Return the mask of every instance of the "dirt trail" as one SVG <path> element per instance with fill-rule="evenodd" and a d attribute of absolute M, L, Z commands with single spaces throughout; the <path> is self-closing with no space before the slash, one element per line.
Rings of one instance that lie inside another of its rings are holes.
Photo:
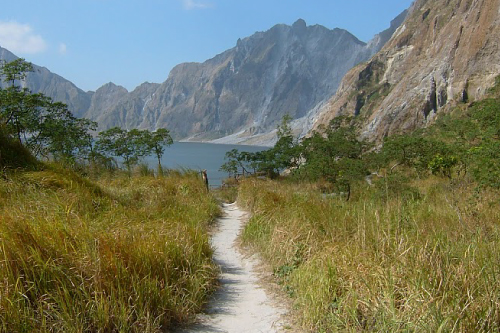
<path fill-rule="evenodd" d="M 266 293 L 259 284 L 259 279 L 256 269 L 257 261 L 252 258 L 245 257 L 238 251 L 235 242 L 244 222 L 245 214 L 234 204 L 224 204 L 224 216 L 219 219 L 218 232 L 212 237 L 212 243 L 215 249 L 214 258 L 216 262 L 221 268 L 222 273 L 220 280 L 221 286 L 212 299 L 205 314 L 199 316 L 196 325 L 175 332 L 180 333 L 195 333 L 199 332 L 210 333 L 268 333 L 279 332 L 283 325 L 280 318 L 286 311 L 278 306 Z"/>

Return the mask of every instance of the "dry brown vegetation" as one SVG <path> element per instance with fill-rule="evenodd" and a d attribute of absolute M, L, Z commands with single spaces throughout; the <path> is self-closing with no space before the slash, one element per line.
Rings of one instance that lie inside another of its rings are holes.
<path fill-rule="evenodd" d="M 211 222 L 219 212 L 218 204 L 207 193 L 201 180 L 194 174 L 175 172 L 164 178 L 116 175 L 93 183 L 63 169 L 53 166 L 38 171 L 23 170 L 4 172 L 0 181 L 0 332 L 158 332 L 175 323 L 188 321 L 202 307 L 215 284 L 217 269 L 212 262 L 212 252 L 207 231 Z"/>
<path fill-rule="evenodd" d="M 252 211 L 253 215 L 243 234 L 244 242 L 258 251 L 274 266 L 276 278 L 293 300 L 295 314 L 304 330 L 318 332 L 351 332 L 366 331 L 389 332 L 491 332 L 500 330 L 500 267 L 500 216 L 498 193 L 492 190 L 478 191 L 474 184 L 466 180 L 451 182 L 445 178 L 433 177 L 414 181 L 404 188 L 392 186 L 386 178 L 381 178 L 372 186 L 360 182 L 349 203 L 340 196 L 325 196 L 319 191 L 320 185 L 249 180 L 241 185 L 238 201 L 241 205 Z"/>

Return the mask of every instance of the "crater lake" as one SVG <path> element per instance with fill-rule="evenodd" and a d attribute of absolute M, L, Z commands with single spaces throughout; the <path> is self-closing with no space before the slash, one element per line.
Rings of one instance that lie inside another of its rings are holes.
<path fill-rule="evenodd" d="M 271 147 L 240 145 L 218 144 L 190 142 L 177 142 L 165 148 L 165 152 L 161 160 L 162 167 L 170 169 L 190 169 L 198 171 L 206 169 L 208 176 L 210 186 L 220 186 L 223 180 L 229 176 L 226 172 L 219 171 L 220 167 L 226 162 L 225 157 L 226 152 L 235 149 L 247 152 L 256 152 L 268 149 Z M 143 161 L 152 169 L 157 170 L 158 161 L 155 156 L 148 156 Z"/>

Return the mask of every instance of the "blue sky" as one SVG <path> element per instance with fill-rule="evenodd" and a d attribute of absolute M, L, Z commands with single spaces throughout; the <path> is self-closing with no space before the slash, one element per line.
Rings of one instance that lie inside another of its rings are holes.
<path fill-rule="evenodd" d="M 332 29 L 337 27 L 348 30 L 361 40 L 368 41 L 375 34 L 387 28 L 391 20 L 412 4 L 411 0 L 184 0 L 23 0 L 19 1 L 3 1 L 0 13 L 0 46 L 38 65 L 43 66 L 71 81 L 84 90 L 94 90 L 110 81 L 131 90 L 143 82 L 163 82 L 172 68 L 182 62 L 202 62 L 236 45 L 237 39 L 249 36 L 258 31 L 264 31 L 279 23 L 291 24 L 301 17 L 310 25 L 319 24 Z"/>

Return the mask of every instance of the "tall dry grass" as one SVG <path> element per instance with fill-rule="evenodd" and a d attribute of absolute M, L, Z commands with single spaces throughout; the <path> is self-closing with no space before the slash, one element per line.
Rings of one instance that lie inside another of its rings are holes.
<path fill-rule="evenodd" d="M 254 213 L 244 231 L 243 242 L 257 250 L 275 267 L 275 276 L 293 299 L 296 316 L 305 331 L 324 332 L 352 332 L 365 331 L 388 332 L 500 332 L 500 214 L 498 193 L 476 192 L 473 185 L 463 181 L 454 185 L 443 179 L 432 178 L 414 183 L 412 191 L 394 192 L 381 180 L 380 186 L 359 185 L 349 203 L 340 197 L 322 195 L 313 184 L 293 184 L 248 180 L 241 185 L 238 202 Z"/>
<path fill-rule="evenodd" d="M 177 322 L 185 322 L 202 307 L 214 286 L 217 270 L 211 260 L 212 253 L 207 232 L 210 223 L 219 212 L 218 204 L 206 192 L 203 184 L 194 174 L 180 173 L 157 179 L 153 177 L 117 177 L 99 180 L 95 185 L 67 171 L 52 167 L 42 171 L 9 173 L 0 178 L 0 332 L 159 332 Z"/>

